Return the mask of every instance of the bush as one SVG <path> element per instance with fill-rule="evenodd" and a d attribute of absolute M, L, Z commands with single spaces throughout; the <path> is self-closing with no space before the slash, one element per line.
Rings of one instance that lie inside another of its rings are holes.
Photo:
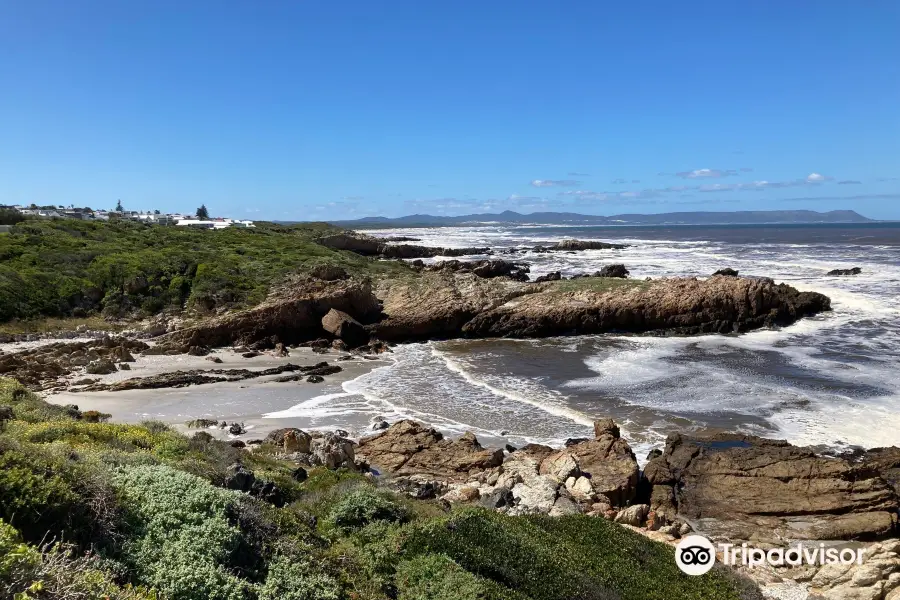
<path fill-rule="evenodd" d="M 242 600 L 250 591 L 251 585 L 234 575 L 228 568 L 240 540 L 240 532 L 227 521 L 226 514 L 236 502 L 237 493 L 215 488 L 202 479 L 165 466 L 140 466 L 122 469 L 114 475 L 114 481 L 130 521 L 129 540 L 126 544 L 126 557 L 136 573 L 139 581 L 157 589 L 165 596 L 174 600 L 203 598 L 227 600 Z"/>
<path fill-rule="evenodd" d="M 438 554 L 417 557 L 401 562 L 397 569 L 396 584 L 398 592 L 398 600 L 430 600 L 434 599 L 449 600 L 512 600 L 523 597 L 512 591 L 466 571 L 447 556 Z"/>
<path fill-rule="evenodd" d="M 268 575 L 264 583 L 259 589 L 259 600 L 339 600 L 341 596 L 340 586 L 335 579 L 320 570 L 318 571 L 309 565 L 280 556 L 271 561 Z"/>
<path fill-rule="evenodd" d="M 375 522 L 402 522 L 408 519 L 408 514 L 404 507 L 383 495 L 367 489 L 358 489 L 344 496 L 331 510 L 329 516 L 329 522 L 343 531 L 350 531 L 358 529 Z"/>
<path fill-rule="evenodd" d="M 560 517 L 511 517 L 481 509 L 465 509 L 451 517 L 412 527 L 404 534 L 403 553 L 410 556 L 444 554 L 467 571 L 537 600 L 663 600 L 671 598 L 690 600 L 737 600 L 739 595 L 731 581 L 715 570 L 701 577 L 688 577 L 676 567 L 672 549 L 601 519 L 579 515 Z"/>
<path fill-rule="evenodd" d="M 115 584 L 112 577 L 101 568 L 101 562 L 96 556 L 90 555 L 77 556 L 72 548 L 61 544 L 50 545 L 42 553 L 36 548 L 23 543 L 19 534 L 15 529 L 0 520 L 0 597 L 12 597 L 18 600 L 27 600 L 31 598 L 90 599 L 102 598 L 110 600 L 155 600 L 157 595 L 142 588 L 120 587 Z"/>

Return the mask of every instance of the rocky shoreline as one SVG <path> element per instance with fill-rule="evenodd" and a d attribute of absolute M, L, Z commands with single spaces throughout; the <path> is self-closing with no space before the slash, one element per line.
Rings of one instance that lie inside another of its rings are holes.
<path fill-rule="evenodd" d="M 663 450 L 654 451 L 643 469 L 611 418 L 596 421 L 593 439 L 571 439 L 560 449 L 531 443 L 522 447 L 484 448 L 471 432 L 451 440 L 425 424 L 409 420 L 372 425 L 377 432 L 354 442 L 343 432 L 307 432 L 293 428 L 277 429 L 265 439 L 239 445 L 252 453 L 262 442 L 276 447 L 276 456 L 296 462 L 301 479 L 308 467 L 346 468 L 365 473 L 387 487 L 418 500 L 436 500 L 445 505 L 478 506 L 512 515 L 585 515 L 607 519 L 662 543 L 675 544 L 683 536 L 697 532 L 717 541 L 763 548 L 784 548 L 797 543 L 845 546 L 863 543 L 867 560 L 862 564 L 750 569 L 743 571 L 765 587 L 774 585 L 770 598 L 895 599 L 890 593 L 900 587 L 900 543 L 897 539 L 900 504 L 900 448 L 891 446 L 834 458 L 782 441 L 739 435 L 690 436 L 670 434 Z"/>

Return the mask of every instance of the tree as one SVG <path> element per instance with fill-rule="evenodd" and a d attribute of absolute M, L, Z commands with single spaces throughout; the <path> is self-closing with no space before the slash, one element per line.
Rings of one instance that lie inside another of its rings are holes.
<path fill-rule="evenodd" d="M 121 200 L 118 200 L 115 210 L 119 212 L 123 212 L 124 210 L 123 206 L 122 205 Z"/>
<path fill-rule="evenodd" d="M 207 209 L 204 204 L 196 210 L 196 214 L 197 218 L 201 220 L 205 220 L 209 219 L 209 214 Z"/>
<path fill-rule="evenodd" d="M 154 210 L 154 214 L 158 215 L 160 214 L 160 210 L 156 209 Z"/>

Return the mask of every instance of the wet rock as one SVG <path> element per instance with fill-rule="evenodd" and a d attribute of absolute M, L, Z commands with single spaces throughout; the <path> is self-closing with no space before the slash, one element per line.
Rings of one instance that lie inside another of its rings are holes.
<path fill-rule="evenodd" d="M 825 274 L 828 276 L 844 276 L 857 275 L 862 273 L 862 269 L 858 267 L 854 267 L 849 269 L 835 269 L 830 271 Z"/>
<path fill-rule="evenodd" d="M 571 239 L 561 241 L 547 250 L 578 251 L 600 249 L 623 249 L 629 246 L 622 244 L 615 244 L 591 240 L 586 241 L 582 240 Z"/>
<path fill-rule="evenodd" d="M 348 347 L 355 347 L 365 345 L 369 340 L 369 335 L 365 328 L 355 319 L 345 312 L 335 309 L 331 309 L 322 319 L 322 328 L 333 335 L 346 343 Z"/>
<path fill-rule="evenodd" d="M 246 433 L 246 430 L 241 422 L 241 424 L 236 423 L 232 423 L 228 430 L 231 435 L 242 435 Z"/>
<path fill-rule="evenodd" d="M 723 268 L 725 269 L 720 269 L 714 272 L 711 276 L 726 276 L 737 277 L 739 273 L 737 270 L 730 268 Z"/>
<path fill-rule="evenodd" d="M 131 368 L 129 364 L 127 363 L 122 363 L 119 365 L 119 369 L 122 370 L 131 370 Z"/>
<path fill-rule="evenodd" d="M 471 273 L 481 278 L 488 279 L 499 277 L 507 277 L 516 281 L 527 281 L 529 268 L 527 265 L 500 260 L 465 261 L 451 260 L 436 263 L 425 267 L 425 271 L 436 272 Z"/>
<path fill-rule="evenodd" d="M 248 359 L 260 356 L 260 352 L 254 351 L 249 351 L 241 354 L 242 357 Z"/>
<path fill-rule="evenodd" d="M 389 423 L 383 419 L 375 421 L 370 428 L 377 431 L 382 430 L 389 428 Z"/>
<path fill-rule="evenodd" d="M 546 275 L 538 277 L 532 282 L 536 283 L 549 282 L 554 281 L 558 281 L 562 279 L 561 271 L 556 271 Z"/>
<path fill-rule="evenodd" d="M 205 346 L 199 346 L 195 345 L 188 348 L 187 354 L 193 356 L 205 356 L 210 353 L 210 349 Z"/>
<path fill-rule="evenodd" d="M 605 266 L 598 272 L 597 276 L 601 277 L 616 278 L 627 278 L 629 271 L 623 264 L 614 264 Z"/>
<path fill-rule="evenodd" d="M 222 363 L 223 362 L 221 358 L 214 356 L 207 356 L 205 360 L 218 364 Z"/>
<path fill-rule="evenodd" d="M 306 377 L 306 381 L 309 383 L 320 383 L 324 382 L 324 377 L 323 377 L 319 375 L 310 375 Z"/>

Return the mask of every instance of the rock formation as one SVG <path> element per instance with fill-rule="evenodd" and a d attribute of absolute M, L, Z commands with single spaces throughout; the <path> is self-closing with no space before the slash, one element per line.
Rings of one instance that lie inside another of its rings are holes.
<path fill-rule="evenodd" d="M 897 524 L 898 494 L 880 473 L 900 465 L 900 461 L 883 452 L 871 459 L 855 465 L 844 459 L 823 457 L 806 448 L 799 448 L 782 441 L 730 434 L 701 438 L 693 438 L 676 434 L 669 437 L 662 455 L 649 461 L 643 472 L 650 488 L 650 508 L 668 521 L 678 517 L 690 521 L 695 528 L 720 538 L 769 542 L 786 539 L 863 539 L 880 537 L 895 531 Z"/>
<path fill-rule="evenodd" d="M 830 271 L 825 274 L 828 276 L 844 276 L 857 275 L 862 273 L 862 269 L 859 267 L 855 267 L 848 269 L 835 269 Z"/>
<path fill-rule="evenodd" d="M 479 312 L 461 328 L 463 335 L 470 337 L 541 337 L 557 335 L 593 334 L 614 331 L 633 332 L 664 331 L 678 334 L 721 333 L 739 332 L 761 327 L 790 324 L 802 317 L 831 309 L 828 297 L 812 292 L 800 292 L 787 285 L 752 279 L 716 277 L 702 281 L 694 279 L 670 279 L 606 291 L 549 292 L 529 295 L 489 310 Z M 390 317 L 395 307 L 386 300 L 385 311 Z M 413 319 L 413 313 L 407 312 L 405 319 Z"/>
<path fill-rule="evenodd" d="M 338 250 L 345 250 L 366 256 L 378 256 L 383 258 L 402 259 L 429 258 L 439 256 L 446 256 L 450 257 L 459 256 L 492 254 L 491 248 L 442 248 L 403 244 L 389 244 L 386 239 L 381 239 L 355 232 L 342 232 L 336 234 L 325 236 L 315 241 L 321 245 Z"/>

